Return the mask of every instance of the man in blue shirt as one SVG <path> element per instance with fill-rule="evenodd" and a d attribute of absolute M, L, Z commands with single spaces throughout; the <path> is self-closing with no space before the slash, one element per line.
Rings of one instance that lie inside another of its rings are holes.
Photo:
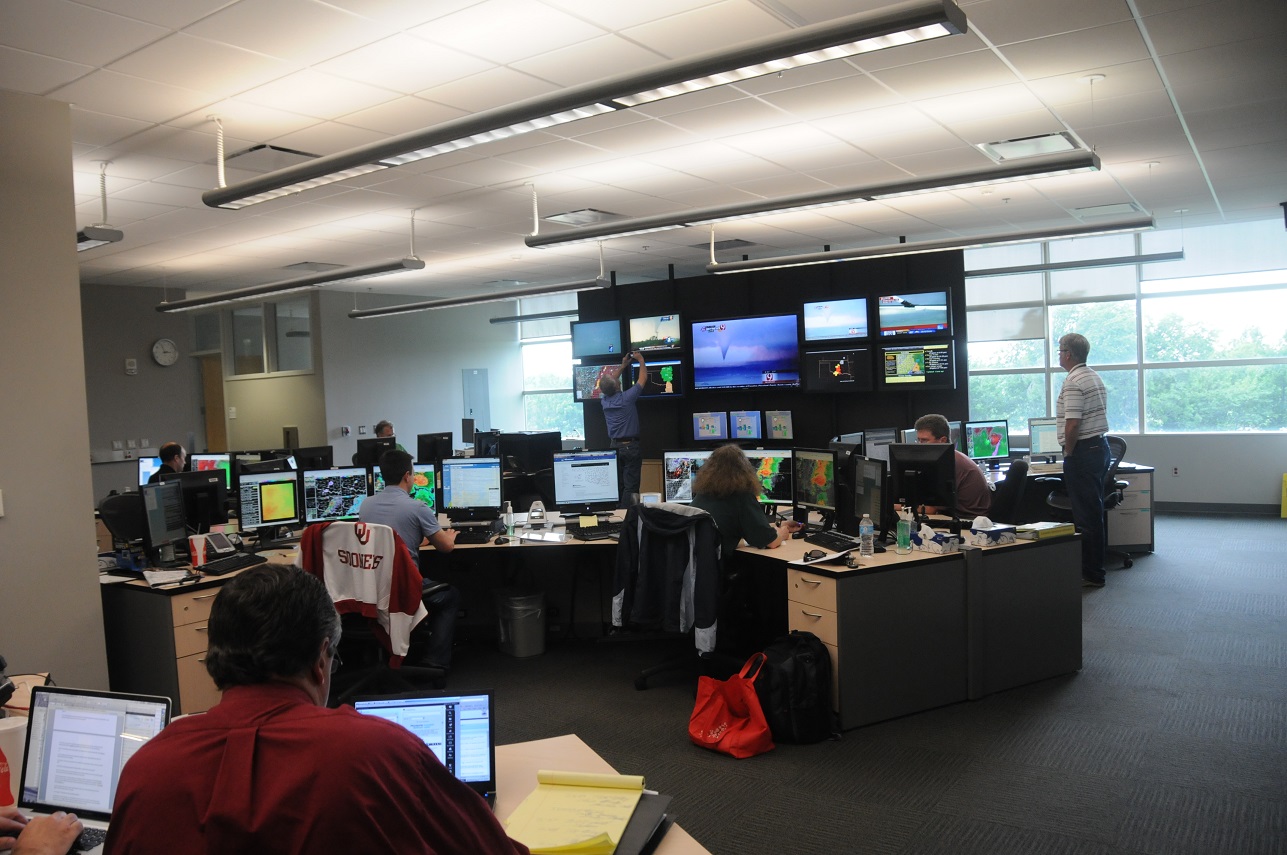
<path fill-rule="evenodd" d="M 419 547 L 425 539 L 438 551 L 447 552 L 454 548 L 456 531 L 441 528 L 436 515 L 426 504 L 411 497 L 415 475 L 410 454 L 396 449 L 385 452 L 380 459 L 380 469 L 386 485 L 384 489 L 362 502 L 359 513 L 360 522 L 387 525 L 397 533 L 411 553 L 411 557 L 418 564 Z M 446 670 L 450 667 L 455 624 L 460 597 L 458 589 L 449 585 L 424 596 L 423 601 L 429 613 L 428 623 L 431 633 L 428 649 L 418 664 Z M 427 589 L 437 585 L 431 580 L 425 578 L 423 587 Z"/>
<path fill-rule="evenodd" d="M 619 507 L 629 507 L 631 496 L 640 493 L 642 454 L 640 443 L 641 430 L 636 404 L 647 382 L 648 370 L 642 352 L 637 351 L 625 355 L 621 364 L 601 378 L 599 385 L 601 394 L 600 401 L 612 446 L 617 452 L 621 488 Z M 623 392 L 620 387 L 619 377 L 630 361 L 632 357 L 639 363 L 639 377 L 633 386 Z"/>

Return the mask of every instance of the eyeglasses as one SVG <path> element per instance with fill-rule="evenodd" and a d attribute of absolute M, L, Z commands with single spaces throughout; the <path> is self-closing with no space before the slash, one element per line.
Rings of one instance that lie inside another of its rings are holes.
<path fill-rule="evenodd" d="M 329 669 L 331 674 L 335 674 L 343 664 L 341 658 L 336 651 L 331 652 L 330 668 Z"/>

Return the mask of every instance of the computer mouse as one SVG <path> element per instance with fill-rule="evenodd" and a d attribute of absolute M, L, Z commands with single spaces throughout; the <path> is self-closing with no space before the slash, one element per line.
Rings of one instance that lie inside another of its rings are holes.
<path fill-rule="evenodd" d="M 803 539 L 806 535 L 806 531 L 802 528 L 795 531 L 791 534 L 791 539 Z"/>
<path fill-rule="evenodd" d="M 499 536 L 494 539 L 493 543 L 497 545 L 504 545 L 509 543 L 509 538 L 504 536 Z"/>

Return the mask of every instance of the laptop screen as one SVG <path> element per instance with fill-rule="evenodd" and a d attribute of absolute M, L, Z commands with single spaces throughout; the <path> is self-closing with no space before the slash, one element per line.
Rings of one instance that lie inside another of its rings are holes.
<path fill-rule="evenodd" d="M 492 693 L 486 691 L 466 694 L 453 694 L 438 692 L 416 692 L 394 695 L 359 698 L 354 703 L 355 710 L 401 724 L 421 739 L 455 777 L 481 794 L 491 802 L 495 793 L 495 748 Z"/>
<path fill-rule="evenodd" d="M 73 812 L 83 818 L 108 820 L 122 768 L 137 749 L 163 729 L 170 719 L 169 698 L 51 687 L 33 687 L 25 749 L 19 807 L 46 813 L 58 810 Z"/>

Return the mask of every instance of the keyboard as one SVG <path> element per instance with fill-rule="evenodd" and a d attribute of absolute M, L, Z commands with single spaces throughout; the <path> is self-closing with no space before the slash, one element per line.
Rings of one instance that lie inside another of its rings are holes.
<path fill-rule="evenodd" d="M 468 526 L 451 529 L 456 532 L 455 544 L 486 544 L 498 533 L 490 526 Z"/>
<path fill-rule="evenodd" d="M 625 523 L 617 521 L 611 521 L 584 528 L 577 523 L 570 522 L 566 524 L 566 533 L 576 539 L 584 541 L 592 541 L 618 537 L 623 529 Z"/>
<path fill-rule="evenodd" d="M 204 575 L 218 576 L 266 563 L 268 559 L 260 555 L 252 553 L 237 552 L 227 556 L 207 561 L 205 564 L 196 569 Z"/>
<path fill-rule="evenodd" d="M 823 532 L 813 532 L 808 534 L 803 538 L 805 542 L 832 552 L 839 552 L 850 549 L 856 549 L 859 545 L 858 538 L 852 538 L 844 534 L 833 531 L 825 531 Z"/>
<path fill-rule="evenodd" d="M 1055 463 L 1030 463 L 1029 468 L 1029 473 L 1036 474 L 1058 474 L 1063 472 L 1063 462 Z"/>
<path fill-rule="evenodd" d="M 89 828 L 88 827 L 83 829 L 72 846 L 71 851 L 89 851 L 101 845 L 105 842 L 107 829 Z"/>

